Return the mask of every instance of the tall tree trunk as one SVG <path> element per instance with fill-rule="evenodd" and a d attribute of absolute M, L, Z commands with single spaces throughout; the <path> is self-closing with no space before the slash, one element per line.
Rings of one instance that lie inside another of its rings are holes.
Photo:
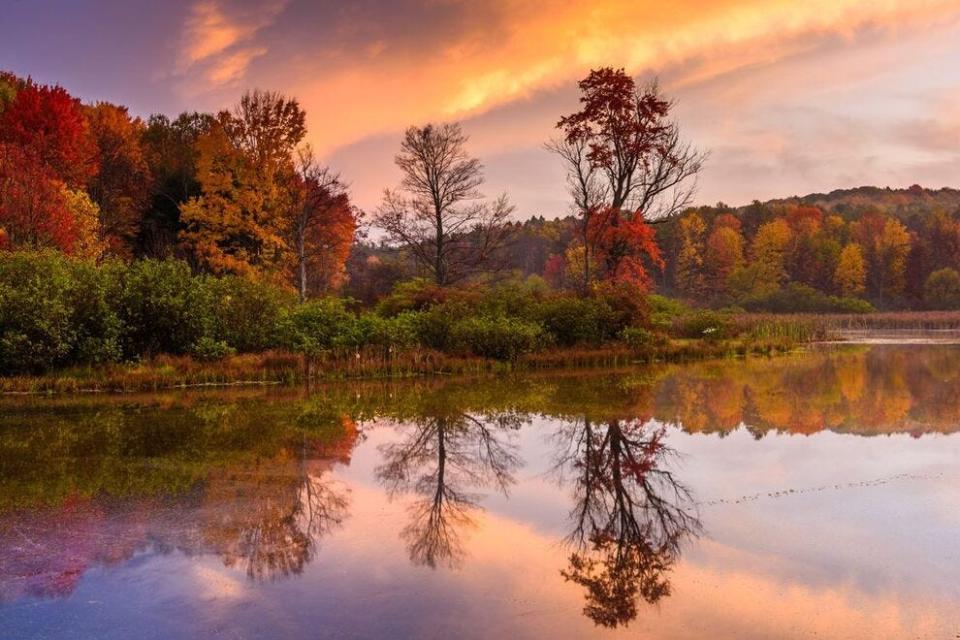
<path fill-rule="evenodd" d="M 299 300 L 302 305 L 305 301 L 307 296 L 307 275 L 305 241 L 304 233 L 302 230 L 299 235 L 298 242 L 299 278 Z"/>

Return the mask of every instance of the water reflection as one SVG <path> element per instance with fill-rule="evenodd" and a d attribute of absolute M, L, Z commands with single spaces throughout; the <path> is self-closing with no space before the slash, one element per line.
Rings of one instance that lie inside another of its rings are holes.
<path fill-rule="evenodd" d="M 329 476 L 334 464 L 347 464 L 360 432 L 348 417 L 304 427 L 269 419 L 281 417 L 267 410 L 267 417 L 242 401 L 231 405 L 205 400 L 192 407 L 189 401 L 139 421 L 144 407 L 124 405 L 95 415 L 56 413 L 50 425 L 28 410 L 26 424 L 4 430 L 2 500 L 0 507 L 0 602 L 25 596 L 56 597 L 71 594 L 83 572 L 94 565 L 119 565 L 147 548 L 163 553 L 214 554 L 254 579 L 265 580 L 300 573 L 316 552 L 318 541 L 342 523 L 349 508 L 349 488 Z M 29 443 L 45 445 L 29 452 L 29 473 L 15 441 L 27 432 L 36 437 Z M 164 430 L 156 430 L 158 417 L 167 419 Z M 34 472 L 46 470 L 48 485 L 43 482 Z M 310 410 L 311 403 L 300 404 L 294 411 Z M 298 415 L 283 413 L 296 425 Z"/>
<path fill-rule="evenodd" d="M 691 493 L 676 477 L 668 465 L 675 452 L 665 443 L 666 427 L 651 422 L 613 419 L 597 424 L 587 417 L 567 425 L 559 432 L 562 450 L 555 468 L 562 480 L 573 487 L 574 507 L 570 514 L 575 526 L 569 538 L 575 549 L 562 576 L 586 589 L 584 614 L 600 625 L 610 627 L 627 624 L 636 617 L 638 599 L 653 604 L 670 594 L 669 571 L 679 556 L 682 541 L 701 530 Z"/>
<path fill-rule="evenodd" d="M 637 621 L 645 604 L 657 604 L 687 587 L 677 577 L 682 553 L 695 544 L 703 528 L 692 491 L 684 482 L 687 461 L 673 449 L 679 433 L 728 435 L 745 430 L 757 440 L 778 434 L 811 435 L 823 430 L 852 435 L 952 433 L 960 426 L 960 351 L 949 347 L 904 349 L 875 347 L 831 350 L 786 358 L 507 377 L 481 380 L 347 383 L 311 389 L 254 390 L 95 398 L 11 398 L 0 401 L 0 604 L 70 596 L 93 567 L 124 571 L 138 556 L 212 558 L 253 586 L 310 573 L 331 544 L 347 545 L 351 519 L 381 496 L 404 508 L 399 522 L 387 515 L 371 535 L 375 545 L 399 537 L 411 565 L 438 569 L 436 579 L 469 575 L 476 530 L 533 477 L 551 477 L 561 496 L 544 501 L 568 520 L 550 539 L 566 549 L 552 573 L 557 584 L 576 592 L 577 609 L 593 624 L 616 629 Z M 513 517 L 532 526 L 548 516 L 531 512 Z M 696 434 L 699 442 L 722 442 Z M 524 462 L 541 454 L 545 462 Z"/>
<path fill-rule="evenodd" d="M 433 568 L 440 564 L 455 568 L 465 555 L 462 534 L 474 524 L 472 513 L 478 509 L 479 490 L 487 487 L 507 495 L 510 485 L 514 483 L 513 473 L 520 463 L 515 444 L 508 441 L 508 431 L 518 429 L 520 424 L 506 416 L 477 418 L 468 414 L 444 411 L 442 415 L 416 417 L 403 440 L 380 447 L 383 462 L 374 472 L 392 498 L 404 492 L 413 492 L 419 496 L 409 508 L 409 522 L 400 533 L 401 537 L 407 544 L 412 563 Z"/>

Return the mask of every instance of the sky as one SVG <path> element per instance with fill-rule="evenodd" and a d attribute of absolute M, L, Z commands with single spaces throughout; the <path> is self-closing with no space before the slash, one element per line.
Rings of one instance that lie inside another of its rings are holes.
<path fill-rule="evenodd" d="M 506 192 L 516 207 L 516 218 L 564 215 L 570 211 L 560 162 L 543 149 L 561 116 L 578 109 L 577 81 L 598 66 L 622 67 L 641 80 L 657 76 L 665 93 L 675 101 L 674 114 L 686 139 L 711 154 L 699 180 L 696 204 L 733 204 L 866 185 L 905 187 L 915 183 L 934 188 L 960 185 L 960 0 L 679 0 L 665 1 L 481 0 L 262 0 L 104 1 L 0 0 L 0 68 L 64 87 L 85 101 L 104 100 L 126 105 L 137 115 L 227 108 L 251 88 L 276 90 L 298 98 L 307 112 L 308 142 L 350 185 L 355 203 L 369 211 L 377 206 L 382 190 L 400 181 L 393 162 L 404 128 L 429 122 L 460 121 L 470 138 L 468 149 L 484 163 L 488 196 Z"/>

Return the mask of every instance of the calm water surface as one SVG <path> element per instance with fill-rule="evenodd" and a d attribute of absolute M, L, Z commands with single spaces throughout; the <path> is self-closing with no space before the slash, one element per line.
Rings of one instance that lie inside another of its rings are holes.
<path fill-rule="evenodd" d="M 116 397 L 8 398 L 0 401 L 0 636 L 7 638 L 834 638 L 959 638 L 960 625 L 960 346 L 882 346 L 825 349 L 792 357 L 482 380 L 346 384 L 303 390 L 251 390 Z"/>

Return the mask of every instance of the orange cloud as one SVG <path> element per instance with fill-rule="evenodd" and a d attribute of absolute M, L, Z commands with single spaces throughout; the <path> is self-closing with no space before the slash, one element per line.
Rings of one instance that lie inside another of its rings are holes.
<path fill-rule="evenodd" d="M 215 86 L 227 85 L 243 78 L 251 61 L 267 52 L 267 47 L 250 43 L 259 31 L 273 22 L 286 6 L 287 0 L 276 0 L 264 3 L 251 10 L 245 10 L 229 6 L 218 0 L 201 0 L 192 6 L 185 24 L 181 40 L 180 63 L 180 72 L 184 73 L 199 64 L 206 82 Z"/>
<path fill-rule="evenodd" d="M 770 63 L 804 50 L 823 37 L 850 38 L 863 29 L 895 30 L 933 24 L 960 10 L 957 0 L 809 0 L 800 4 L 791 0 L 683 0 L 671 3 L 599 1 L 578 3 L 550 0 L 533 9 L 527 1 L 501 0 L 494 10 L 495 26 L 482 22 L 448 42 L 424 25 L 421 44 L 414 52 L 392 55 L 390 42 L 376 42 L 376 56 L 342 54 L 334 64 L 325 64 L 321 78 L 305 85 L 300 78 L 309 71 L 309 61 L 296 71 L 289 90 L 301 97 L 314 123 L 312 141 L 320 151 L 329 151 L 372 134 L 396 131 L 409 124 L 434 119 L 462 119 L 528 98 L 543 90 L 571 84 L 590 68 L 602 65 L 624 66 L 634 74 L 682 65 L 686 71 L 673 85 L 701 82 L 745 66 Z"/>

